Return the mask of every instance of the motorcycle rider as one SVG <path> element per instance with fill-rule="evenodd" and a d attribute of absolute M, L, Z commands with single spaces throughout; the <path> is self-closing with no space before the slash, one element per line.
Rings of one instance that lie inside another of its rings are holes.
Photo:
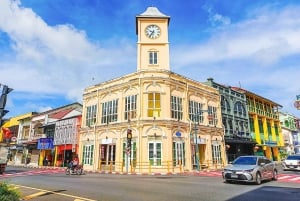
<path fill-rule="evenodd" d="M 72 164 L 72 168 L 71 168 L 73 172 L 74 170 L 79 164 L 79 160 L 77 156 L 76 157 L 75 156 L 71 162 Z"/>
<path fill-rule="evenodd" d="M 71 160 L 68 164 L 68 168 L 66 169 L 66 173 L 67 175 L 74 174 L 80 175 L 83 174 L 83 169 L 81 165 L 79 164 L 79 160 L 78 156 L 77 156 L 72 159 L 74 160 Z"/>

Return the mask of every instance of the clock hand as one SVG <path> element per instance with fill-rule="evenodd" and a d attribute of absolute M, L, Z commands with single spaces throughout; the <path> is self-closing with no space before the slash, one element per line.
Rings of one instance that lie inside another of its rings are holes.
<path fill-rule="evenodd" d="M 154 29 L 153 32 L 152 30 L 150 36 L 154 36 L 154 31 L 155 33 Z"/>

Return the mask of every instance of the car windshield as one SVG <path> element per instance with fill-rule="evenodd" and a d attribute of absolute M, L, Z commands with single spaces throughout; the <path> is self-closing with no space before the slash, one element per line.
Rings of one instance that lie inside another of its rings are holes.
<path fill-rule="evenodd" d="M 287 160 L 300 160 L 300 155 L 291 155 L 287 157 Z"/>
<path fill-rule="evenodd" d="M 237 165 L 256 165 L 257 163 L 257 157 L 241 157 L 237 158 L 236 160 L 234 160 L 232 164 Z"/>

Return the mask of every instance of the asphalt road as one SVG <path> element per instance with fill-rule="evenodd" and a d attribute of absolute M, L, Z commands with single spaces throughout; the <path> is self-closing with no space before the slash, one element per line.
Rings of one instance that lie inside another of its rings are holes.
<path fill-rule="evenodd" d="M 67 176 L 62 172 L 46 172 L 38 173 L 31 170 L 20 168 L 8 168 L 6 171 L 16 176 L 0 179 L 1 180 L 6 180 L 9 184 L 13 184 L 22 194 L 23 200 L 44 201 L 56 200 L 57 201 L 82 201 L 86 200 L 93 201 L 95 200 L 100 201 L 171 201 L 251 201 L 255 200 L 268 201 L 280 200 L 281 201 L 299 201 L 300 193 L 300 183 L 276 181 L 265 182 L 260 185 L 236 183 L 238 184 L 225 184 L 220 176 L 152 176 L 130 175 L 92 174 Z M 290 174 L 290 172 L 284 172 L 284 174 Z M 300 172 L 295 172 L 296 176 Z"/>

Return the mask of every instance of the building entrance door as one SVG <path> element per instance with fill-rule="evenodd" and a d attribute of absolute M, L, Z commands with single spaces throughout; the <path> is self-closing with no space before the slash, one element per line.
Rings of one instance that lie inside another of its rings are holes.
<path fill-rule="evenodd" d="M 109 164 L 115 165 L 116 151 L 116 145 L 114 144 L 102 144 L 101 146 L 100 155 L 101 165 L 111 165 Z"/>
<path fill-rule="evenodd" d="M 149 142 L 148 146 L 149 154 L 149 160 L 151 165 L 156 166 L 161 166 L 162 154 L 162 143 L 160 142 Z"/>
<path fill-rule="evenodd" d="M 173 158 L 174 166 L 183 165 L 185 164 L 184 155 L 185 155 L 184 152 L 184 142 L 173 142 Z"/>

